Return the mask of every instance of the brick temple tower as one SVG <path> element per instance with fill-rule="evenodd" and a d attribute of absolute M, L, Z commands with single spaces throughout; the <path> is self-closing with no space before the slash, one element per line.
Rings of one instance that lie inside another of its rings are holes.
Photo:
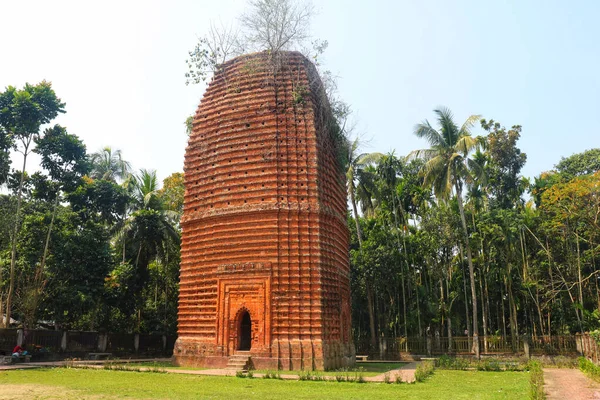
<path fill-rule="evenodd" d="M 276 60 L 264 52 L 239 57 L 226 63 L 214 76 L 196 113 L 185 157 L 185 197 L 182 233 L 178 334 L 174 357 L 180 365 L 225 367 L 234 356 L 249 357 L 256 368 L 281 369 L 325 369 L 351 365 L 354 361 L 351 327 L 347 213 L 345 179 L 340 160 L 343 154 L 338 133 L 316 69 L 304 56 L 295 52 L 280 53 Z"/>

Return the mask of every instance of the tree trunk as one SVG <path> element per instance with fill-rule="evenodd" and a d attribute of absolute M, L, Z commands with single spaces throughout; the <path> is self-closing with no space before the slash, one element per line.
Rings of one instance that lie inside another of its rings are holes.
<path fill-rule="evenodd" d="M 12 299 L 14 291 L 14 286 L 16 258 L 16 252 L 17 238 L 19 230 L 19 220 L 22 202 L 22 192 L 29 146 L 31 142 L 31 137 L 30 135 L 26 142 L 23 142 L 24 147 L 23 156 L 23 164 L 19 183 L 19 187 L 17 195 L 17 207 L 15 213 L 15 219 L 11 247 L 11 258 L 9 280 L 9 288 L 6 303 L 6 317 L 4 327 L 8 328 L 10 324 L 12 304 Z"/>
<path fill-rule="evenodd" d="M 468 295 L 466 283 L 466 276 L 464 266 L 464 262 L 463 249 L 462 244 L 459 243 L 460 254 L 461 266 L 461 270 L 463 277 L 464 303 L 465 301 L 465 319 L 467 331 L 467 337 L 470 339 L 471 336 L 469 327 L 470 323 L 470 319 L 469 314 L 470 316 L 469 308 Z"/>
<path fill-rule="evenodd" d="M 403 305 L 404 331 L 404 335 L 408 340 L 407 325 L 407 309 L 405 289 L 405 273 L 404 268 L 401 268 L 401 281 L 402 289 Z M 398 219 L 395 198 L 395 194 L 392 190 L 393 212 L 396 231 L 397 242 L 399 253 L 400 251 L 400 239 L 398 229 L 399 231 L 399 224 Z M 403 228 L 403 240 L 404 244 L 403 246 L 405 254 L 405 258 L 406 272 L 408 272 L 408 265 L 404 227 Z"/>
<path fill-rule="evenodd" d="M 505 309 L 504 300 L 504 296 L 502 288 L 503 285 L 501 283 L 500 288 L 501 294 L 502 322 L 502 327 L 503 337 L 505 341 L 507 337 L 506 328 Z"/>
<path fill-rule="evenodd" d="M 582 274 L 581 269 L 580 246 L 579 241 L 579 236 L 576 234 L 577 259 L 578 269 L 578 282 L 579 296 L 581 308 L 581 311 L 580 309 L 582 320 L 583 318 L 583 308 L 584 304 L 583 293 Z M 581 325 L 580 326 L 580 333 L 583 333 L 583 329 Z"/>
<path fill-rule="evenodd" d="M 447 307 L 447 321 L 448 343 L 448 352 L 452 354 L 452 347 L 453 349 L 452 342 L 452 333 L 451 314 L 451 310 L 452 300 L 450 300 L 449 283 L 448 279 L 447 281 L 446 288 L 446 296 L 449 302 L 448 306 Z"/>
<path fill-rule="evenodd" d="M 371 287 L 367 277 L 365 275 L 365 284 L 367 295 L 367 301 L 369 318 L 370 334 L 371 334 L 370 343 L 374 348 L 377 344 L 377 339 L 375 329 L 375 321 L 373 305 L 373 296 Z M 359 219 L 354 191 L 354 185 L 351 185 L 350 192 L 350 196 L 353 210 L 357 233 L 357 238 L 359 242 L 359 250 L 362 254 L 362 245 L 363 241 L 362 234 L 360 226 Z"/>
<path fill-rule="evenodd" d="M 464 210 L 460 185 L 457 183 L 455 184 L 458 204 L 461 220 L 462 227 L 464 232 L 465 245 L 467 253 L 467 257 L 469 269 L 470 280 L 472 300 L 472 312 L 473 334 L 473 351 L 478 359 L 480 354 L 478 335 L 478 323 L 477 300 L 475 285 L 474 269 L 469 241 L 469 237 Z"/>
<path fill-rule="evenodd" d="M 484 352 L 486 352 L 487 354 L 488 348 L 488 343 L 487 334 L 488 330 L 486 314 L 485 305 L 485 301 L 482 301 L 482 316 L 483 330 L 483 334 Z M 484 299 L 484 297 L 482 279 L 479 279 L 479 283 L 480 293 L 481 298 Z"/>

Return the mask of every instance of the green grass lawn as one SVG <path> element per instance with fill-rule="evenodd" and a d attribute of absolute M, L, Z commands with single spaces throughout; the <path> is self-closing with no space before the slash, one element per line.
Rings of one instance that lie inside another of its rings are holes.
<path fill-rule="evenodd" d="M 55 368 L 55 369 L 17 370 L 0 372 L 0 398 L 73 399 L 91 398 L 96 399 L 126 398 L 153 399 L 322 399 L 431 399 L 525 399 L 528 392 L 528 372 L 438 371 L 424 383 L 413 384 L 353 383 L 292 381 L 187 375 L 82 369 Z"/>
<path fill-rule="evenodd" d="M 367 363 L 357 363 L 356 367 L 349 371 L 350 375 L 360 374 L 365 377 L 374 376 L 384 373 L 391 370 L 400 368 L 407 363 L 389 362 L 369 362 Z M 175 366 L 171 361 L 148 361 L 146 362 L 137 362 L 127 363 L 115 362 L 114 366 L 123 366 L 126 368 L 131 368 L 144 367 L 162 369 L 202 370 L 207 368 L 190 367 L 182 366 L 184 367 Z M 348 371 L 311 371 L 310 373 L 314 375 L 331 376 L 335 376 L 339 374 L 344 374 Z M 290 371 L 256 370 L 252 372 L 259 373 L 276 372 L 280 374 L 294 374 L 299 375 L 306 372 L 304 371 Z"/>
<path fill-rule="evenodd" d="M 314 375 L 329 376 L 344 375 L 347 373 L 351 376 L 358 374 L 362 375 L 363 377 L 376 376 L 391 370 L 400 368 L 407 363 L 396 363 L 384 362 L 378 363 L 371 362 L 369 363 L 357 363 L 355 367 L 348 371 L 341 370 L 337 371 L 310 371 L 310 373 Z M 307 372 L 305 371 L 290 371 L 282 370 L 278 371 L 270 370 L 256 370 L 255 373 L 260 373 L 275 372 L 281 374 L 294 374 L 299 375 Z"/>
<path fill-rule="evenodd" d="M 195 370 L 204 370 L 209 368 L 195 367 L 183 367 L 174 365 L 171 361 L 157 361 L 135 362 L 119 362 L 118 360 L 113 363 L 117 366 L 122 365 L 126 367 L 136 368 L 139 367 L 145 367 L 163 369 L 174 369 Z"/>

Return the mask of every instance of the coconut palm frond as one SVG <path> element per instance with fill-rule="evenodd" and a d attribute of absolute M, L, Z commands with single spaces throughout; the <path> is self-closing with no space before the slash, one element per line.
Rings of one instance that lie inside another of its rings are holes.
<path fill-rule="evenodd" d="M 438 122 L 441 128 L 441 135 L 444 139 L 446 144 L 447 145 L 443 147 L 453 146 L 458 139 L 459 135 L 459 131 L 457 126 L 453 120 L 453 115 L 449 108 L 441 107 L 434 111 L 438 116 Z"/>
<path fill-rule="evenodd" d="M 433 128 L 426 119 L 423 123 L 417 124 L 414 128 L 414 133 L 417 137 L 426 139 L 427 141 L 432 147 L 437 146 L 441 146 L 443 147 L 447 145 L 447 142 L 443 136 L 438 131 Z"/>
<path fill-rule="evenodd" d="M 464 156 L 468 155 L 468 154 L 479 146 L 477 139 L 467 135 L 459 138 L 454 147 L 454 150 Z"/>
<path fill-rule="evenodd" d="M 372 152 L 374 153 L 364 153 L 356 157 L 356 164 L 362 166 L 370 164 L 375 164 L 379 162 L 384 156 L 384 154 L 376 152 Z"/>
<path fill-rule="evenodd" d="M 487 174 L 486 174 L 482 164 L 477 161 L 478 160 L 472 159 L 467 159 L 467 164 L 470 171 L 470 175 L 476 180 L 479 185 L 485 186 L 487 183 Z"/>
<path fill-rule="evenodd" d="M 463 124 L 460 129 L 460 135 L 469 135 L 471 134 L 471 130 L 480 120 L 481 122 L 481 115 L 471 115 Z"/>
<path fill-rule="evenodd" d="M 415 150 L 408 154 L 405 158 L 405 160 L 410 161 L 414 160 L 415 159 L 420 159 L 426 162 L 430 160 L 440 154 L 440 151 L 436 149 L 422 149 L 418 150 Z"/>

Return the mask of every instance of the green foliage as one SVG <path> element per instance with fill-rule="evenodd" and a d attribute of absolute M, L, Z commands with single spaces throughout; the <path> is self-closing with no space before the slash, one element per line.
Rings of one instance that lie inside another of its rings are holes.
<path fill-rule="evenodd" d="M 525 164 L 527 157 L 517 146 L 517 142 L 520 138 L 521 126 L 517 125 L 508 130 L 493 120 L 487 121 L 484 118 L 481 122 L 482 128 L 488 132 L 486 148 L 486 154 L 489 161 L 484 168 L 488 190 L 497 203 L 498 207 L 506 209 L 511 207 L 520 201 L 525 188 L 519 174 Z"/>
<path fill-rule="evenodd" d="M 492 359 L 485 359 L 487 360 L 480 361 L 477 366 L 477 369 L 481 371 L 493 371 L 498 372 L 502 370 L 502 368 L 499 361 Z"/>
<path fill-rule="evenodd" d="M 52 120 L 57 117 L 59 113 L 64 113 L 65 104 L 57 97 L 52 87 L 50 82 L 43 81 L 36 85 L 26 84 L 24 88 L 19 90 L 12 86 L 7 87 L 5 91 L 0 93 L 0 125 L 5 130 L 5 134 L 11 135 L 14 139 L 23 140 L 29 136 L 38 133 L 41 126 L 48 123 Z"/>
<path fill-rule="evenodd" d="M 129 162 L 123 159 L 122 154 L 120 150 L 113 150 L 110 146 L 106 146 L 100 150 L 90 155 L 91 172 L 90 176 L 95 179 L 104 180 L 112 182 L 116 182 L 119 180 L 124 180 L 128 178 L 131 172 L 131 166 Z"/>
<path fill-rule="evenodd" d="M 183 207 L 185 190 L 184 185 L 184 175 L 180 172 L 172 174 L 163 180 L 162 188 L 158 192 L 158 196 L 165 209 L 175 212 L 178 218 L 183 214 Z"/>
<path fill-rule="evenodd" d="M 268 371 L 263 374 L 263 379 L 277 379 L 281 380 L 282 379 L 280 373 L 276 371 Z"/>
<path fill-rule="evenodd" d="M 238 370 L 235 375 L 238 378 L 246 378 L 246 373 L 245 375 L 244 371 Z"/>
<path fill-rule="evenodd" d="M 579 365 L 579 369 L 592 379 L 600 383 L 600 367 L 588 359 L 584 357 L 580 357 L 578 360 Z"/>
<path fill-rule="evenodd" d="M 422 361 L 424 362 L 420 362 L 415 371 L 415 381 L 418 382 L 423 382 L 428 378 L 434 374 L 435 368 L 434 363 L 430 361 Z"/>
<path fill-rule="evenodd" d="M 530 361 L 528 367 L 530 376 L 529 383 L 530 381 L 529 398 L 532 400 L 544 400 L 546 397 L 544 391 L 544 377 L 542 367 L 540 363 L 536 361 Z"/>
<path fill-rule="evenodd" d="M 579 176 L 592 174 L 600 171 L 600 149 L 594 148 L 585 151 L 581 153 L 575 154 L 565 158 L 561 158 L 560 162 L 554 167 L 562 177 L 567 181 Z"/>
<path fill-rule="evenodd" d="M 438 361 L 438 369 L 461 370 L 465 370 L 470 367 L 470 363 L 468 359 L 457 357 L 453 357 L 446 355 L 442 355 Z"/>
<path fill-rule="evenodd" d="M 595 340 L 598 345 L 600 345 L 600 330 L 595 330 L 590 332 L 590 336 Z"/>
<path fill-rule="evenodd" d="M 0 185 L 5 184 L 8 178 L 11 164 L 10 151 L 14 145 L 12 137 L 8 135 L 4 128 L 0 124 Z"/>

